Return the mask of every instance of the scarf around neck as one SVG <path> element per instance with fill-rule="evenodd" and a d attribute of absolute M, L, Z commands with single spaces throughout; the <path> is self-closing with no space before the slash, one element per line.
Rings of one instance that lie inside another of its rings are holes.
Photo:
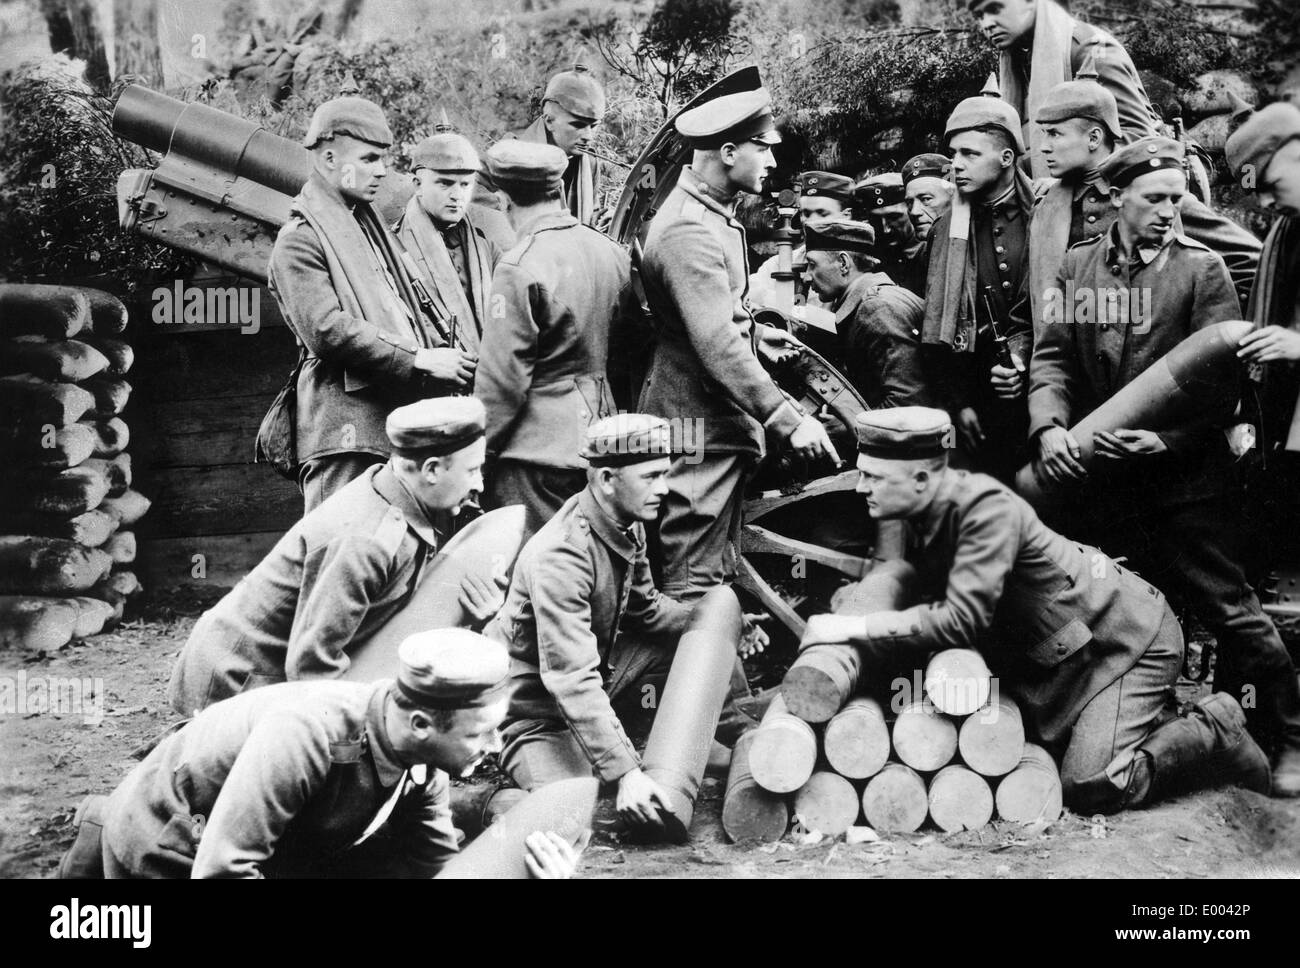
<path fill-rule="evenodd" d="M 1053 0 L 1038 0 L 1029 66 L 1029 79 L 1026 87 L 1010 50 L 1001 51 L 999 58 L 999 82 L 1003 98 L 1020 113 L 1026 145 L 1029 151 L 1032 174 L 1035 179 L 1050 177 L 1039 149 L 1043 135 L 1040 128 L 1033 121 L 1033 108 L 1043 103 L 1052 89 L 1059 84 L 1073 79 L 1072 58 L 1072 39 L 1076 21 L 1061 5 Z"/>

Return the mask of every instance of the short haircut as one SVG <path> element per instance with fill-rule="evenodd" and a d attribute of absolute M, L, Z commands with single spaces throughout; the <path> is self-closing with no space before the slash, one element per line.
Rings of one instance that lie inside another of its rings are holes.
<path fill-rule="evenodd" d="M 562 187 L 540 187 L 535 189 L 512 186 L 507 192 L 511 200 L 515 205 L 524 207 L 542 204 L 547 202 L 562 200 Z"/>
<path fill-rule="evenodd" d="M 414 701 L 394 685 L 389 691 L 395 706 L 405 712 L 421 711 L 429 717 L 435 729 L 440 732 L 448 732 L 453 728 L 458 709 L 450 708 L 431 709 Z"/>
<path fill-rule="evenodd" d="M 852 263 L 859 271 L 871 271 L 879 266 L 879 260 L 872 256 L 864 253 L 852 252 L 847 253 L 850 257 Z"/>

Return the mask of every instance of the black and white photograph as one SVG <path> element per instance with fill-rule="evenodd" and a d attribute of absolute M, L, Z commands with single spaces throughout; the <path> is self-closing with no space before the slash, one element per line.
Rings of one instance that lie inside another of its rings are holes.
<path fill-rule="evenodd" d="M 1093 882 L 1108 905 L 1083 938 L 1115 950 L 1145 940 L 1232 946 L 1291 933 L 1229 884 L 1300 878 L 1300 7 L 1282 0 L 0 0 L 0 880 L 43 880 L 33 936 L 146 948 L 166 917 L 128 899 L 185 904 L 192 894 L 85 882 L 184 879 L 975 880 L 1032 905 L 1037 880 Z M 967 909 L 1014 946 L 1018 916 L 968 892 Z M 922 904 L 925 886 L 881 887 L 871 919 Z"/>

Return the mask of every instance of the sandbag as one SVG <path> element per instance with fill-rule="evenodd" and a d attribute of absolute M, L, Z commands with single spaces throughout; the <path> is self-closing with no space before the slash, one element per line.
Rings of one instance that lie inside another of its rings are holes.
<path fill-rule="evenodd" d="M 45 380 L 65 382 L 80 382 L 107 370 L 110 362 L 101 352 L 79 340 L 50 340 L 41 336 L 25 335 L 0 342 L 0 372 L 13 374 L 26 372 Z"/>
<path fill-rule="evenodd" d="M 60 427 L 74 423 L 96 406 L 96 397 L 86 389 L 71 383 L 53 383 L 29 374 L 0 376 L 0 423 L 10 425 L 37 426 L 48 424 Z"/>
<path fill-rule="evenodd" d="M 26 334 L 39 335 L 54 339 L 65 339 L 76 335 L 89 327 L 92 314 L 88 290 L 67 286 L 27 284 L 0 284 L 0 334 L 7 337 Z"/>
<path fill-rule="evenodd" d="M 0 536 L 0 594 L 28 593 L 46 595 L 56 595 L 86 591 L 94 587 L 108 574 L 112 564 L 111 556 L 99 549 L 85 548 L 69 540 L 34 536 Z"/>

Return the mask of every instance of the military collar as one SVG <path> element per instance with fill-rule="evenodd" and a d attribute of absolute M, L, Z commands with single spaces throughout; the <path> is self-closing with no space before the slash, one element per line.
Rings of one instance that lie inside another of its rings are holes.
<path fill-rule="evenodd" d="M 445 245 L 449 247 L 459 247 L 462 243 L 462 227 L 465 223 L 463 217 L 461 220 L 450 224 L 444 225 L 435 219 L 431 219 L 435 228 L 443 240 Z"/>
<path fill-rule="evenodd" d="M 375 492 L 394 508 L 401 512 L 407 524 L 421 540 L 431 547 L 436 549 L 441 541 L 438 530 L 429 519 L 426 512 L 415 497 L 395 475 L 390 465 L 385 464 L 380 466 L 374 471 L 371 483 Z"/>
<path fill-rule="evenodd" d="M 1081 173 L 1075 171 L 1066 183 L 1072 187 L 1073 196 L 1076 200 L 1090 190 L 1095 190 L 1105 198 L 1109 196 L 1109 186 L 1101 172 L 1100 166 L 1090 168 Z"/>
<path fill-rule="evenodd" d="M 522 239 L 527 236 L 550 230 L 565 228 L 579 224 L 578 219 L 565 209 L 544 212 L 527 220 L 516 229 L 516 237 Z"/>
<path fill-rule="evenodd" d="M 635 523 L 627 529 L 621 528 L 599 503 L 588 486 L 579 495 L 579 509 L 591 528 L 602 541 L 621 557 L 630 562 L 635 558 L 639 544 L 635 536 L 637 532 Z"/>
<path fill-rule="evenodd" d="M 867 290 L 876 287 L 893 284 L 892 280 L 886 273 L 875 271 L 869 271 L 861 274 L 849 284 L 834 307 L 836 315 L 834 320 L 837 324 L 854 313 L 864 297 Z"/>
<path fill-rule="evenodd" d="M 399 761 L 388 738 L 386 717 L 388 706 L 392 699 L 389 688 L 391 680 L 384 680 L 375 684 L 367 709 L 365 730 L 369 743 L 369 749 L 377 778 L 381 787 L 387 789 L 396 786 L 406 769 Z"/>
<path fill-rule="evenodd" d="M 980 203 L 973 207 L 991 212 L 1001 212 L 1006 218 L 1011 219 L 1017 218 L 1020 214 L 1020 207 L 1016 189 L 1016 184 L 1014 179 L 1011 186 L 1003 193 L 996 198 L 986 203 Z"/>
<path fill-rule="evenodd" d="M 944 520 L 946 508 L 952 503 L 953 492 L 964 479 L 966 472 L 945 468 L 944 478 L 940 483 L 929 505 L 917 516 L 909 520 L 909 527 L 917 547 L 926 547 L 934 540 Z"/>
<path fill-rule="evenodd" d="M 1172 226 L 1161 245 L 1141 244 L 1135 248 L 1135 254 L 1137 258 L 1144 266 L 1149 265 L 1166 249 L 1171 245 L 1178 234 Z M 1117 220 L 1106 234 L 1105 239 L 1104 257 L 1107 264 L 1113 267 L 1121 265 L 1122 250 L 1119 241 L 1119 224 Z"/>
<path fill-rule="evenodd" d="M 720 195 L 687 165 L 683 167 L 679 175 L 677 186 L 707 207 L 728 219 L 733 219 L 738 196 L 734 196 L 729 200 L 723 200 Z"/>

